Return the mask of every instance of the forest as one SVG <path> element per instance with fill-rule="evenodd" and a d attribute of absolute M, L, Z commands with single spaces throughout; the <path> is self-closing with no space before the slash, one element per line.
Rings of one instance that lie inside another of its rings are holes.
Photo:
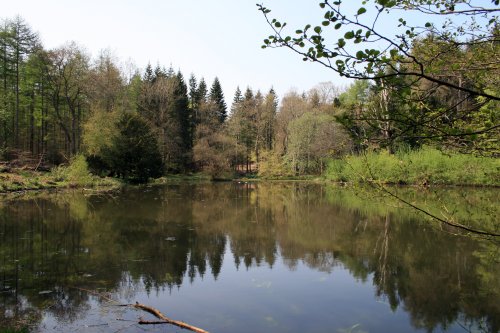
<path fill-rule="evenodd" d="M 281 22 L 268 20 L 276 35 L 264 40 L 264 47 L 287 47 L 305 56 L 304 60 L 319 62 L 345 76 L 359 79 L 346 87 L 323 81 L 305 92 L 291 91 L 279 98 L 272 88 L 265 92 L 247 87 L 235 87 L 234 100 L 228 105 L 218 77 L 210 83 L 192 73 L 187 77 L 173 66 L 149 65 L 143 70 L 123 65 L 111 52 L 104 50 L 94 59 L 74 41 L 53 49 L 46 49 L 32 27 L 20 17 L 2 19 L 0 31 L 0 160 L 4 164 L 26 157 L 39 169 L 81 161 L 94 175 L 115 177 L 134 182 L 143 182 L 166 175 L 202 172 L 214 178 L 232 178 L 243 175 L 257 175 L 263 178 L 282 178 L 309 175 L 325 175 L 337 181 L 355 180 L 365 168 L 362 161 L 371 161 L 379 166 L 363 177 L 394 183 L 437 183 L 498 184 L 499 126 L 499 27 L 491 21 L 483 26 L 488 33 L 461 43 L 460 36 L 439 35 L 430 24 L 425 33 L 413 33 L 411 46 L 391 49 L 388 57 L 369 49 L 350 55 L 326 49 L 321 30 L 333 22 L 346 25 L 356 22 L 340 22 L 336 11 L 328 11 L 321 26 L 297 30 L 298 37 L 283 36 Z M 356 43 L 367 42 L 374 32 L 347 31 L 344 38 L 338 40 L 336 50 L 346 50 L 343 45 L 350 40 Z M 340 56 L 357 60 L 356 66 L 369 64 L 362 72 L 346 60 L 337 60 L 333 66 L 331 60 Z M 410 165 L 429 160 L 425 170 L 411 170 Z M 414 74 L 416 66 L 425 66 L 425 72 Z M 259 6 L 266 18 L 271 10 Z M 471 179 L 470 174 L 481 175 L 479 179 Z M 452 170 L 450 175 L 444 175 L 443 169 Z M 395 169 L 403 170 L 393 178 Z M 304 43 L 313 43 L 308 51 Z M 312 36 L 307 34 L 308 29 L 314 29 Z"/>

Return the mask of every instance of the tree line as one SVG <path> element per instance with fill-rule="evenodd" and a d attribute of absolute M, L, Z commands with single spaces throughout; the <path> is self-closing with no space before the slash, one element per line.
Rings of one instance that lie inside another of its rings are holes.
<path fill-rule="evenodd" d="M 28 151 L 33 156 L 55 164 L 66 162 L 79 153 L 85 156 L 93 172 L 139 181 L 169 173 L 204 171 L 215 177 L 224 177 L 237 172 L 247 173 L 257 171 L 264 176 L 322 173 L 330 159 L 371 149 L 387 149 L 392 152 L 403 149 L 416 149 L 424 145 L 497 156 L 499 152 L 498 100 L 487 96 L 498 94 L 499 69 L 481 66 L 489 58 L 492 62 L 498 54 L 498 29 L 494 28 L 489 36 L 476 43 L 461 44 L 451 38 L 444 39 L 431 33 L 416 37 L 407 52 L 417 56 L 428 70 L 445 82 L 480 91 L 485 94 L 473 94 L 423 78 L 416 79 L 406 75 L 390 75 L 390 66 L 384 67 L 384 75 L 368 80 L 359 80 L 344 89 L 331 83 L 321 83 L 306 92 L 289 92 L 279 101 L 274 89 L 264 92 L 237 88 L 231 106 L 227 106 L 219 79 L 215 78 L 210 86 L 192 73 L 187 80 L 180 71 L 158 65 L 154 68 L 149 64 L 142 73 L 136 69 L 127 72 L 108 51 L 102 51 L 94 60 L 75 42 L 48 50 L 43 47 L 39 37 L 21 17 L 2 20 L 0 31 L 0 152 L 4 159 L 13 158 L 19 152 Z M 393 56 L 402 64 L 397 67 L 399 72 L 412 71 L 413 62 L 403 62 L 403 56 L 394 51 Z M 462 70 L 464 65 L 477 70 Z M 391 64 L 390 60 L 384 59 L 383 64 Z"/>

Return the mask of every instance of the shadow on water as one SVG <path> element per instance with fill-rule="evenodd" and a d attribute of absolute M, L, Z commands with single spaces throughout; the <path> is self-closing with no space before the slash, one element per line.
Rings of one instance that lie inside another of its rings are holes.
<path fill-rule="evenodd" d="M 391 325 L 398 331 L 499 332 L 500 324 L 500 282 L 499 247 L 495 242 L 454 235 L 455 231 L 429 222 L 412 212 L 371 193 L 318 185 L 295 183 L 250 184 L 219 183 L 215 184 L 183 184 L 155 187 L 128 188 L 113 196 L 66 192 L 0 200 L 0 322 L 7 326 L 21 326 L 25 324 L 43 331 L 61 330 L 65 327 L 97 327 L 97 331 L 116 331 L 116 326 L 108 324 L 120 316 L 130 332 L 138 329 L 132 321 L 139 315 L 119 313 L 115 310 L 103 311 L 103 301 L 81 289 L 108 291 L 118 300 L 130 303 L 140 298 L 160 306 L 174 300 L 179 307 L 168 311 L 189 321 L 193 318 L 209 331 L 330 332 L 384 332 Z M 440 190 L 424 193 L 409 189 L 400 189 L 401 194 L 414 201 L 425 202 L 429 210 L 498 231 L 496 199 L 499 190 Z M 386 316 L 395 323 L 386 323 L 378 316 Z M 332 280 L 331 284 L 310 282 Z M 260 306 L 268 311 L 261 314 Z"/>

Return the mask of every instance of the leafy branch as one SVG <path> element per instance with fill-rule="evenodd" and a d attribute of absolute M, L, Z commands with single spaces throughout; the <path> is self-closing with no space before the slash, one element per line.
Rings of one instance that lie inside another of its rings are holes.
<path fill-rule="evenodd" d="M 318 4 L 325 12 L 321 23 L 315 26 L 308 24 L 303 28 L 295 30 L 295 35 L 286 34 L 284 29 L 288 24 L 269 17 L 271 10 L 262 4 L 256 4 L 274 33 L 264 40 L 263 48 L 287 48 L 300 55 L 304 61 L 316 62 L 332 70 L 345 77 L 366 80 L 377 80 L 395 77 L 411 77 L 423 79 L 441 86 L 467 93 L 471 97 L 482 97 L 500 102 L 500 96 L 484 89 L 478 84 L 462 85 L 451 80 L 440 72 L 433 71 L 432 67 L 412 51 L 413 42 L 426 35 L 434 35 L 437 40 L 454 43 L 458 46 L 472 46 L 478 43 L 497 43 L 499 19 L 496 13 L 500 12 L 498 0 L 492 0 L 492 8 L 472 5 L 473 0 L 441 0 L 437 1 L 423 0 L 365 0 L 352 16 L 344 9 L 342 0 L 333 1 L 325 0 Z M 468 23 L 455 24 L 453 20 L 447 18 L 439 29 L 435 24 L 428 22 L 421 26 L 412 26 L 403 18 L 399 18 L 398 25 L 404 32 L 392 36 L 384 35 L 376 26 L 383 15 L 395 10 L 416 11 L 424 14 L 462 17 L 472 17 Z M 329 43 L 325 36 L 331 29 L 342 36 Z M 370 13 L 375 15 L 368 23 L 362 19 Z M 482 24 L 477 23 L 476 18 L 480 16 Z M 486 63 L 482 69 L 490 69 Z M 373 7 L 365 6 L 371 2 Z"/>

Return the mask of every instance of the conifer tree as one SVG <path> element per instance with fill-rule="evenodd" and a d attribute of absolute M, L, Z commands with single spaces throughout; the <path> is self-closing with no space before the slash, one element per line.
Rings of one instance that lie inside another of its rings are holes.
<path fill-rule="evenodd" d="M 193 130 L 192 121 L 192 111 L 189 107 L 188 87 L 185 83 L 184 78 L 180 70 L 177 73 L 175 78 L 177 82 L 175 93 L 175 107 L 178 114 L 180 125 L 180 130 L 182 138 L 182 151 L 183 153 L 182 160 L 183 167 L 186 167 L 189 162 L 190 158 L 189 157 L 191 153 L 193 140 L 192 137 Z"/>
<path fill-rule="evenodd" d="M 244 99 L 241 91 L 239 87 L 238 85 L 234 95 L 233 102 L 231 108 L 231 113 L 233 114 L 235 113 L 238 106 Z"/>
<path fill-rule="evenodd" d="M 143 77 L 143 81 L 146 83 L 152 84 L 153 82 L 154 76 L 152 67 L 150 63 L 149 62 L 145 70 L 145 72 Z"/>
<path fill-rule="evenodd" d="M 15 113 L 14 134 L 15 146 L 19 148 L 19 136 L 20 128 L 19 130 L 20 112 L 20 98 L 21 93 L 20 91 L 21 67 L 27 56 L 35 51 L 36 48 L 39 47 L 39 41 L 38 36 L 21 17 L 17 16 L 11 23 L 11 45 L 14 63 L 15 83 L 14 89 L 15 95 Z"/>
<path fill-rule="evenodd" d="M 197 96 L 198 91 L 197 90 L 198 88 L 197 81 L 195 76 L 192 72 L 189 79 L 189 106 L 190 107 L 192 111 L 196 110 L 198 101 Z"/>
<path fill-rule="evenodd" d="M 210 102 L 214 103 L 216 105 L 218 116 L 220 123 L 223 123 L 227 117 L 227 107 L 225 102 L 223 93 L 222 88 L 219 81 L 217 77 L 214 80 L 214 81 L 210 90 L 210 97 L 209 95 Z"/>
<path fill-rule="evenodd" d="M 203 77 L 202 77 L 199 82 L 196 96 L 197 100 L 197 104 L 198 106 L 202 103 L 206 103 L 207 101 L 208 89 L 205 81 Z"/>

